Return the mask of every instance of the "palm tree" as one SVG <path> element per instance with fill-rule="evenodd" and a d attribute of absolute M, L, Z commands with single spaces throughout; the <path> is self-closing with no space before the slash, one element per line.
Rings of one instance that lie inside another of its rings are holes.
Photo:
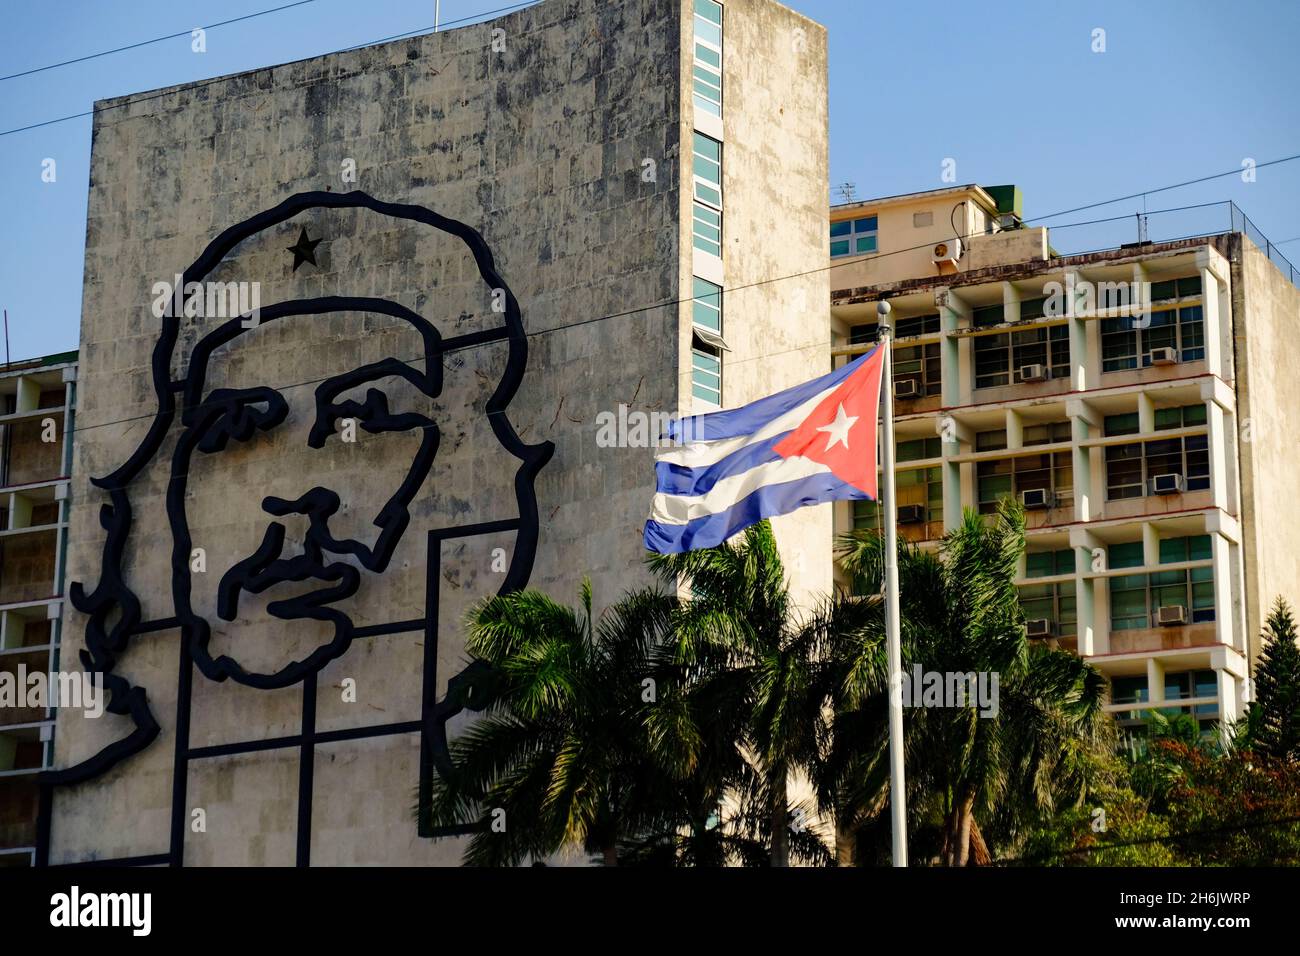
<path fill-rule="evenodd" d="M 651 558 L 651 567 L 671 584 L 688 588 L 691 596 L 678 607 L 672 630 L 672 643 L 663 649 L 667 665 L 682 669 L 686 696 L 697 704 L 694 715 L 685 715 L 679 733 L 654 735 L 661 750 L 715 733 L 714 747 L 700 747 L 697 752 L 747 759 L 755 769 L 751 787 L 730 787 L 746 834 L 768 841 L 770 866 L 788 866 L 792 857 L 821 862 L 829 857 L 813 827 L 791 827 L 792 810 L 797 818 L 803 808 L 790 806 L 790 775 L 812 768 L 826 735 L 825 704 L 829 687 L 828 652 L 834 635 L 856 628 L 864 616 L 859 603 L 833 599 L 797 618 L 770 525 L 765 521 L 749 527 L 740 539 L 713 548 Z M 685 768 L 697 753 L 687 746 L 670 760 Z M 729 784 L 737 780 L 733 764 Z M 701 728 L 698 733 L 686 732 L 687 727 Z"/>
<path fill-rule="evenodd" d="M 937 553 L 901 541 L 898 553 L 904 674 L 919 663 L 924 673 L 997 675 L 998 704 L 991 716 L 980 716 L 975 707 L 910 707 L 905 713 L 904 743 L 910 822 L 924 848 L 927 825 L 934 824 L 934 853 L 947 866 L 988 860 L 986 834 L 1013 841 L 1038 815 L 1083 799 L 1095 763 L 1090 756 L 1106 744 L 1113 725 L 1103 713 L 1104 681 L 1097 671 L 1073 654 L 1028 642 L 1015 581 L 1024 544 L 1023 511 L 1008 500 L 988 519 L 968 509 L 961 523 L 947 534 Z M 816 772 L 819 794 L 844 829 L 878 832 L 887 816 L 888 784 L 887 682 L 883 602 L 877 594 L 864 602 L 871 612 L 865 629 L 843 633 L 834 654 L 838 676 L 833 697 L 833 741 Z M 840 540 L 846 569 L 863 581 L 883 580 L 884 538 L 872 531 L 857 531 Z"/>
<path fill-rule="evenodd" d="M 580 611 L 558 603 L 535 589 L 495 596 L 480 603 L 470 614 L 466 650 L 495 668 L 495 695 L 482 716 L 451 744 L 451 778 L 434 777 L 430 813 L 435 826 L 478 824 L 465 852 L 467 865 L 515 865 L 527 858 L 541 859 L 567 847 L 597 853 L 606 865 L 618 865 L 620 841 L 663 827 L 665 778 L 650 758 L 644 716 L 647 697 L 652 697 L 652 651 L 664 638 L 676 599 L 651 591 L 630 594 L 594 619 L 590 581 L 583 580 Z"/>

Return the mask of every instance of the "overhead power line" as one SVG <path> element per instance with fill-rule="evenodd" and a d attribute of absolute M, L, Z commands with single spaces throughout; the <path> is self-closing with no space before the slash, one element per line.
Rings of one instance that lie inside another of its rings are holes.
<path fill-rule="evenodd" d="M 178 92 L 174 87 L 151 94 L 129 98 L 121 102 L 0 132 L 1 137 L 95 115 L 99 113 L 172 95 Z M 434 26 L 430 25 L 413 30 L 317 54 L 311 58 L 327 56 L 401 39 L 434 32 Z M 536 5 L 541 0 L 527 0 L 519 3 L 482 12 L 454 20 L 444 21 L 439 25 L 439 30 L 460 23 L 466 23 Z M 229 80 L 227 75 L 187 84 L 186 90 L 195 90 Z"/>
<path fill-rule="evenodd" d="M 101 57 L 183 37 L 191 37 L 195 29 L 209 30 L 316 2 L 318 0 L 296 0 L 296 2 L 199 27 L 87 55 L 18 72 L 0 77 L 1 82 L 95 59 Z"/>

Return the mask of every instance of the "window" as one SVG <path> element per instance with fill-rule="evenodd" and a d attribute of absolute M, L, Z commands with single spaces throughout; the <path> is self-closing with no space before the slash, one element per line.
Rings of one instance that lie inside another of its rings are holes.
<path fill-rule="evenodd" d="M 721 143 L 699 132 L 694 132 L 693 159 L 694 198 L 719 210 L 722 206 L 722 177 L 721 173 L 722 147 Z"/>
<path fill-rule="evenodd" d="M 694 397 L 721 407 L 721 355 L 712 354 L 697 346 L 692 349 L 692 393 Z"/>
<path fill-rule="evenodd" d="M 693 247 L 714 256 L 721 257 L 722 227 L 722 213 L 707 206 L 697 200 L 693 204 Z"/>
<path fill-rule="evenodd" d="M 926 315 L 895 318 L 893 339 L 940 333 L 940 316 L 936 313 Z M 850 330 L 850 344 L 874 343 L 879 337 L 878 322 L 853 326 Z"/>
<path fill-rule="evenodd" d="M 1155 413 L 1155 429 L 1161 430 L 1185 428 L 1205 425 L 1207 421 L 1207 407 L 1203 404 L 1157 409 Z"/>
<path fill-rule="evenodd" d="M 722 348 L 712 340 L 719 340 L 722 333 L 722 287 L 698 277 L 693 277 L 693 323 L 696 328 L 707 331 L 711 336 L 698 334 L 693 337 L 692 360 L 692 393 L 695 398 L 721 407 Z"/>
<path fill-rule="evenodd" d="M 1107 550 L 1107 556 L 1109 567 L 1116 569 L 1131 567 L 1141 567 L 1144 563 L 1144 554 L 1142 542 L 1130 542 L 1110 545 Z"/>
<path fill-rule="evenodd" d="M 693 277 L 693 324 L 722 335 L 722 287 L 698 277 Z"/>
<path fill-rule="evenodd" d="M 1034 364 L 1049 366 L 1051 378 L 1070 378 L 1069 334 L 1067 325 L 1060 325 L 999 334 L 979 336 L 974 339 L 975 388 L 1003 386 L 1020 381 L 1020 369 L 1024 366 Z"/>
<path fill-rule="evenodd" d="M 1019 590 L 1022 608 L 1026 619 L 1045 619 L 1052 622 L 1054 636 L 1073 636 L 1077 630 L 1076 592 L 1074 582 L 1021 586 Z"/>
<path fill-rule="evenodd" d="M 1007 445 L 1007 435 L 1005 430 L 988 430 L 975 433 L 975 450 L 979 452 L 1005 449 Z"/>
<path fill-rule="evenodd" d="M 1197 297 L 1201 296 L 1202 288 L 1201 278 L 1199 274 L 1194 276 L 1154 283 L 1151 287 L 1151 302 L 1159 302 L 1174 299 Z"/>
<path fill-rule="evenodd" d="M 1218 682 L 1214 670 L 1197 670 L 1199 671 L 1165 672 L 1165 700 L 1179 700 L 1197 698 L 1216 698 L 1218 693 Z"/>
<path fill-rule="evenodd" d="M 1198 568 L 1111 577 L 1109 581 L 1112 630 L 1144 629 L 1155 626 L 1154 617 L 1158 608 L 1168 606 L 1186 607 L 1192 624 L 1215 621 L 1213 567 Z M 1141 564 L 1141 543 L 1125 546 L 1135 548 L 1139 553 L 1137 564 Z M 1117 546 L 1111 546 L 1112 567 L 1128 566 L 1113 563 Z"/>
<path fill-rule="evenodd" d="M 1020 303 L 1020 319 L 1024 321 L 1042 318 L 1046 315 L 1046 298 L 1039 298 L 1037 299 L 1025 300 Z"/>
<path fill-rule="evenodd" d="M 1026 577 L 1041 577 L 1075 573 L 1075 554 L 1073 548 L 1066 548 L 1053 551 L 1027 552 L 1026 557 Z"/>
<path fill-rule="evenodd" d="M 1103 373 L 1150 366 L 1150 350 L 1166 347 L 1173 348 L 1181 361 L 1201 360 L 1205 358 L 1203 309 L 1200 305 L 1158 310 L 1150 312 L 1148 327 L 1140 328 L 1135 326 L 1136 318 L 1131 316 L 1101 319 L 1102 365 Z"/>
<path fill-rule="evenodd" d="M 893 349 L 893 382 L 913 381 L 917 383 L 918 395 L 925 396 L 941 394 L 941 363 L 938 343 Z"/>
<path fill-rule="evenodd" d="M 877 252 L 878 217 L 873 216 L 849 220 L 841 220 L 830 225 L 830 251 L 832 257 L 836 257 Z"/>
<path fill-rule="evenodd" d="M 1000 324 L 1004 321 L 1004 308 L 1002 304 L 997 304 L 973 309 L 972 322 L 974 327 L 983 327 Z"/>
<path fill-rule="evenodd" d="M 1212 559 L 1212 547 L 1210 535 L 1201 535 L 1162 539 L 1159 543 L 1159 560 L 1161 564 L 1179 563 Z"/>
<path fill-rule="evenodd" d="M 1071 441 L 1071 424 L 1068 420 L 1039 425 L 1023 426 L 1022 443 L 1025 447 Z"/>
<path fill-rule="evenodd" d="M 942 450 L 941 439 L 937 436 L 935 437 L 898 442 L 896 448 L 896 455 L 897 461 L 902 462 L 936 458 L 942 457 Z"/>
<path fill-rule="evenodd" d="M 1143 676 L 1118 676 L 1111 679 L 1111 702 L 1115 704 L 1147 702 L 1148 698 L 1147 678 Z"/>
<path fill-rule="evenodd" d="M 722 117 L 722 51 L 723 45 L 722 6 L 714 0 L 694 0 L 694 19 L 695 51 L 693 72 L 694 102 L 696 107 L 714 116 Z"/>
<path fill-rule="evenodd" d="M 926 524 L 943 521 L 943 491 L 941 467 L 936 467 L 896 470 L 896 485 L 898 506 L 920 505 L 923 509 L 923 520 Z M 880 530 L 880 506 L 876 501 L 858 500 L 853 503 L 853 529 Z M 902 446 L 909 443 L 901 443 L 899 449 L 901 461 Z"/>
<path fill-rule="evenodd" d="M 1197 435 L 1116 446 L 1106 447 L 1107 495 L 1110 500 L 1139 497 L 1148 493 L 1150 479 L 1157 475 L 1178 474 L 1184 477 L 1186 491 L 1207 490 L 1210 486 L 1208 444 L 1207 435 Z"/>
<path fill-rule="evenodd" d="M 1023 491 L 1042 489 L 1050 491 L 1059 499 L 1072 497 L 1073 468 L 1071 451 L 978 462 L 976 468 L 978 505 L 980 512 L 986 514 L 996 511 L 999 500 L 1008 495 L 1019 496 Z"/>

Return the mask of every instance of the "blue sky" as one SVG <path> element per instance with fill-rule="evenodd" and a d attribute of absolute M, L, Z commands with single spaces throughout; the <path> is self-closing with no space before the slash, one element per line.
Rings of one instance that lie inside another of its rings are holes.
<path fill-rule="evenodd" d="M 1025 193 L 1025 216 L 1033 217 L 1202 176 L 1300 152 L 1300 103 L 1294 42 L 1300 34 L 1300 5 L 1290 0 L 1242 0 L 1231 5 L 1193 0 L 930 4 L 852 0 L 790 0 L 789 5 L 828 27 L 830 42 L 831 182 L 854 181 L 859 199 L 940 187 L 943 160 L 955 159 L 957 182 L 1018 183 Z M 434 0 L 316 0 L 310 4 L 209 31 L 206 54 L 192 53 L 188 36 L 0 83 L 0 131 L 86 111 L 98 99 L 284 62 L 432 26 Z M 9 313 L 11 355 L 17 359 L 75 348 L 79 329 L 91 120 L 87 117 L 0 137 L 0 303 Z M 0 76 L 274 7 L 291 0 L 65 0 L 56 4 L 9 3 L 0 14 Z M 1274 243 L 1300 237 L 1300 161 L 1258 170 L 1255 183 L 1234 176 L 1147 197 L 1148 211 L 1233 199 Z M 1133 223 L 1117 223 L 1053 234 L 1062 251 L 1117 245 L 1137 238 Z M 1205 211 L 1152 218 L 1152 239 L 1227 226 L 1226 211 Z M 443 22 L 481 16 L 510 0 L 442 0 Z M 1124 215 L 1143 209 L 1142 198 L 1064 217 L 1062 223 Z M 42 183 L 42 161 L 56 160 L 57 182 Z M 1092 52 L 1095 29 L 1105 29 L 1105 53 Z M 1292 261 L 1300 263 L 1300 241 L 1281 247 Z"/>

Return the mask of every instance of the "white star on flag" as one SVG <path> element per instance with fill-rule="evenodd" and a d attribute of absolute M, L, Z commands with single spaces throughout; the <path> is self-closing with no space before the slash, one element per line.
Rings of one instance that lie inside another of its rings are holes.
<path fill-rule="evenodd" d="M 838 407 L 836 418 L 833 422 L 825 426 L 819 426 L 815 430 L 828 433 L 828 439 L 825 451 L 829 451 L 837 443 L 843 444 L 845 448 L 849 449 L 848 433 L 859 418 L 855 416 L 847 416 L 842 403 Z"/>

